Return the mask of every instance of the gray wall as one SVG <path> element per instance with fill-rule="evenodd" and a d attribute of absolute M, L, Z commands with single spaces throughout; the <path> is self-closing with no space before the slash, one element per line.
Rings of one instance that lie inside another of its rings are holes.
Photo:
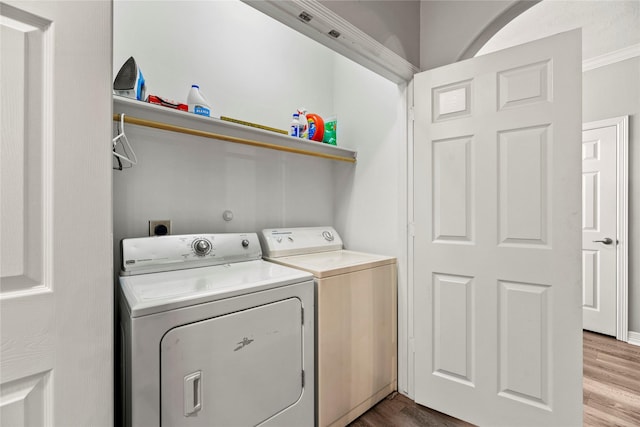
<path fill-rule="evenodd" d="M 474 1 L 425 0 L 421 2 L 420 21 L 420 69 L 426 70 L 452 63 L 459 60 L 478 38 L 482 38 L 484 33 L 492 34 L 504 24 L 500 19 L 501 15 L 507 13 L 510 7 L 519 2 L 514 0 Z M 534 2 L 527 2 L 530 6 Z"/>
<path fill-rule="evenodd" d="M 383 45 L 417 67 L 420 65 L 420 1 L 414 0 L 408 0 L 354 1 L 349 0 L 335 1 L 320 0 L 322 4 Z"/>
<path fill-rule="evenodd" d="M 426 70 L 455 62 L 462 58 L 470 57 L 498 30 L 513 17 L 535 4 L 539 0 L 421 0 L 344 1 L 320 0 L 321 3 L 371 37 L 422 70 Z"/>
<path fill-rule="evenodd" d="M 640 58 L 636 57 L 631 59 L 589 71 L 583 74 L 583 122 L 587 122 L 629 115 L 629 249 L 629 331 L 640 332 Z"/>

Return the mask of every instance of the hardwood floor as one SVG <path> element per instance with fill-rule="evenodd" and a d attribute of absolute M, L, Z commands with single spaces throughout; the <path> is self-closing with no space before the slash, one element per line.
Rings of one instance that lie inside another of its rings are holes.
<path fill-rule="evenodd" d="M 406 396 L 398 393 L 393 393 L 357 419 L 348 426 L 351 427 L 407 427 L 440 426 L 450 427 L 457 426 L 471 426 L 473 425 L 417 404 Z"/>
<path fill-rule="evenodd" d="M 585 331 L 583 335 L 583 383 L 584 427 L 606 427 L 610 426 L 629 427 L 640 426 L 640 347 L 628 344 L 607 336 Z M 417 404 L 405 396 L 394 393 L 379 403 L 352 423 L 349 427 L 398 427 L 449 426 L 470 426 L 470 424 Z"/>
<path fill-rule="evenodd" d="M 583 335 L 583 352 L 584 368 L 583 382 L 584 426 L 640 426 L 640 346 L 634 346 L 617 340 L 611 337 L 585 331 Z"/>

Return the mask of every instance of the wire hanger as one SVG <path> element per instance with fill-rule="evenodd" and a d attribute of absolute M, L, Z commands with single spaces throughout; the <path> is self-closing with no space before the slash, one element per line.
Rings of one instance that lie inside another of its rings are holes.
<path fill-rule="evenodd" d="M 113 155 L 117 158 L 119 167 L 115 169 L 122 170 L 122 164 L 121 160 L 125 161 L 132 165 L 137 165 L 137 157 L 124 131 L 124 120 L 125 114 L 121 112 L 120 117 L 120 121 L 117 127 L 118 135 L 112 139 L 112 145 Z M 121 141 L 122 147 L 123 147 L 124 155 L 116 152 L 118 141 Z M 129 157 L 129 151 L 132 154 Z"/>

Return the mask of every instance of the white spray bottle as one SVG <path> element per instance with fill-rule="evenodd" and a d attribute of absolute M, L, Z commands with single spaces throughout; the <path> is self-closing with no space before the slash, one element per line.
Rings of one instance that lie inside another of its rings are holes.
<path fill-rule="evenodd" d="M 298 109 L 297 113 L 299 114 L 299 121 L 301 122 L 302 126 L 302 131 L 299 138 L 308 139 L 309 135 L 308 134 L 309 128 L 307 119 L 306 114 L 307 114 L 307 110 L 303 107 L 299 109 Z"/>

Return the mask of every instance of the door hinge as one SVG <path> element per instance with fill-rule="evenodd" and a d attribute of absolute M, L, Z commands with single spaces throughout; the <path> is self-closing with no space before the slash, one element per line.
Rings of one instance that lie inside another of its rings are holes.
<path fill-rule="evenodd" d="M 412 123 L 415 119 L 414 107 L 412 105 L 408 110 L 408 118 Z"/>
<path fill-rule="evenodd" d="M 410 237 L 415 237 L 415 225 L 413 222 L 409 222 L 407 225 L 407 230 L 409 238 Z"/>

